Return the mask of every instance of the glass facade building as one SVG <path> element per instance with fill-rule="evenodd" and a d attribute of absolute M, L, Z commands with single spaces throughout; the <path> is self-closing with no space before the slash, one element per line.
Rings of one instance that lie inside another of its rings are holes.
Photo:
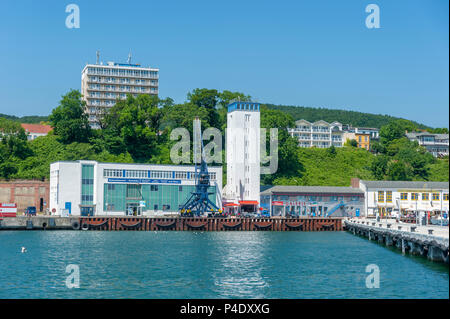
<path fill-rule="evenodd" d="M 50 208 L 57 214 L 63 214 L 89 216 L 130 215 L 134 216 L 149 215 L 160 215 L 178 213 L 180 209 L 187 201 L 195 189 L 195 166 L 109 163 L 101 163 L 93 161 L 77 161 L 73 162 L 55 162 L 50 165 L 51 175 L 59 178 L 51 178 Z M 210 193 L 210 200 L 221 208 L 222 176 L 222 167 L 209 167 L 209 173 L 211 182 Z"/>

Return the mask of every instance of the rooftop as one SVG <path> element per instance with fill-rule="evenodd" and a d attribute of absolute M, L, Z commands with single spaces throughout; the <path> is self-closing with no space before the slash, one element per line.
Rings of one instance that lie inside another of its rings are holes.
<path fill-rule="evenodd" d="M 21 123 L 22 128 L 27 132 L 29 133 L 33 133 L 46 134 L 52 130 L 52 128 L 50 125 L 34 124 Z"/>
<path fill-rule="evenodd" d="M 421 181 L 369 181 L 361 180 L 360 182 L 367 186 L 365 187 L 372 188 L 401 188 L 422 189 L 449 189 L 449 182 L 443 182 Z"/>
<path fill-rule="evenodd" d="M 437 134 L 426 132 L 410 132 L 405 135 L 409 138 L 415 138 L 421 136 L 433 136 L 438 139 L 449 139 L 449 134 Z"/>
<path fill-rule="evenodd" d="M 284 194 L 293 193 L 291 194 L 306 193 L 312 193 L 335 194 L 363 194 L 363 191 L 357 188 L 348 187 L 326 186 L 285 186 L 279 185 L 277 186 L 273 186 L 264 190 L 261 190 L 261 195 Z"/>

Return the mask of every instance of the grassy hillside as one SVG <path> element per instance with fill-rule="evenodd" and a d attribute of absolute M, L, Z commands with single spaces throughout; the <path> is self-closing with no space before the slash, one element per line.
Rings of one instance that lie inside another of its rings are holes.
<path fill-rule="evenodd" d="M 311 122 L 319 120 L 324 120 L 328 122 L 337 121 L 343 124 L 351 124 L 352 126 L 380 128 L 381 126 L 385 125 L 389 122 L 399 119 L 399 118 L 388 115 L 374 114 L 352 111 L 322 108 L 318 108 L 298 106 L 292 106 L 280 105 L 266 104 L 268 108 L 272 109 L 279 110 L 292 116 L 296 120 L 304 119 Z M 412 121 L 412 123 L 416 124 L 419 129 L 428 129 L 431 127 Z"/>
<path fill-rule="evenodd" d="M 370 167 L 375 156 L 369 152 L 363 149 L 345 147 L 343 148 L 336 148 L 336 153 L 331 152 L 329 149 L 311 148 L 298 148 L 298 160 L 304 168 L 291 177 L 282 177 L 276 178 L 272 183 L 276 185 L 297 185 L 338 186 L 349 186 L 352 177 L 357 177 L 361 179 L 374 179 Z"/>

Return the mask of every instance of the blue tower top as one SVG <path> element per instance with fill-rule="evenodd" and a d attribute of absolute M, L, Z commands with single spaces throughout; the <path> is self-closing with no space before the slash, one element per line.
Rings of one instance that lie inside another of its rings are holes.
<path fill-rule="evenodd" d="M 235 110 L 246 111 L 254 111 L 259 112 L 260 110 L 260 103 L 253 102 L 235 101 L 237 102 L 230 103 L 228 106 L 228 112 L 237 111 Z"/>

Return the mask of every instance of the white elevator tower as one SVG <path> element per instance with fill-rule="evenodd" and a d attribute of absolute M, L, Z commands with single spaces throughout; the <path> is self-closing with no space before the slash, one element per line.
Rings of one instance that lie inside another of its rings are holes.
<path fill-rule="evenodd" d="M 239 206 L 241 211 L 257 211 L 260 201 L 260 104 L 253 102 L 245 102 L 237 101 L 228 105 L 227 124 L 226 150 L 227 164 L 227 184 L 224 191 L 224 197 L 227 202 L 224 206 L 229 205 L 235 208 Z"/>

